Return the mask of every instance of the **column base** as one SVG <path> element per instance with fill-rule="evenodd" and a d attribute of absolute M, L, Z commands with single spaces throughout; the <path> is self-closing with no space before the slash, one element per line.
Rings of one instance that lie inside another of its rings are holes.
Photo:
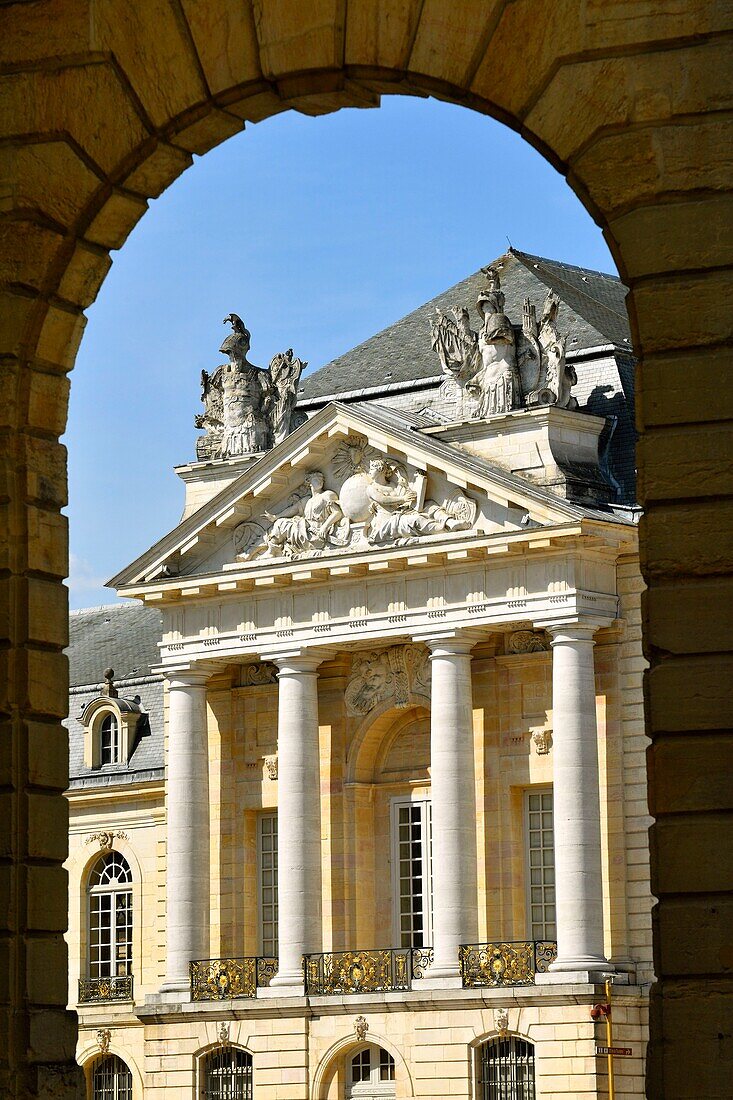
<path fill-rule="evenodd" d="M 594 957 L 579 957 L 553 962 L 545 973 L 536 973 L 535 978 L 535 984 L 539 985 L 562 984 L 602 984 L 608 979 L 616 976 L 613 964 L 602 958 Z"/>
<path fill-rule="evenodd" d="M 426 972 L 424 977 L 418 980 L 414 980 L 411 987 L 413 991 L 419 991 L 422 989 L 461 989 L 463 986 L 462 978 L 459 972 L 455 970 L 450 970 L 441 968 L 438 972 L 430 969 Z"/>
<path fill-rule="evenodd" d="M 269 986 L 259 988 L 257 993 L 258 997 L 301 997 L 305 996 L 304 981 L 302 970 L 290 972 L 278 972 L 270 981 Z"/>
<path fill-rule="evenodd" d="M 190 993 L 190 979 L 187 977 L 178 979 L 166 979 L 160 988 L 160 995 L 172 994 L 178 997 L 183 993 Z"/>

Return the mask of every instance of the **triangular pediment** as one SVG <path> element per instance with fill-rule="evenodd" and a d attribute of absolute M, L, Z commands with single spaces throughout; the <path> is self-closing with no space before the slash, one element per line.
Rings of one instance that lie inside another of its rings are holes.
<path fill-rule="evenodd" d="M 393 409 L 332 403 L 310 419 L 109 582 L 115 588 L 128 588 L 181 578 L 227 574 L 231 577 L 285 561 L 335 560 L 346 555 L 388 553 L 398 547 L 455 541 L 567 524 L 584 516 L 584 510 L 452 444 L 441 442 L 406 425 Z"/>

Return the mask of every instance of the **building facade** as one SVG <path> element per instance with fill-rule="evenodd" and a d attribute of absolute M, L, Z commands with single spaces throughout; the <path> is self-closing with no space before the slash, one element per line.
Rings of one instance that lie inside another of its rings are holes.
<path fill-rule="evenodd" d="M 619 280 L 513 251 L 302 382 L 303 361 L 284 352 L 264 372 L 248 362 L 249 332 L 236 314 L 222 349 L 230 361 L 204 378 L 196 461 L 177 468 L 187 490 L 182 522 L 110 583 L 139 604 L 89 610 L 72 616 L 70 1000 L 80 1018 L 79 1056 L 92 1097 L 479 1097 L 483 1099 L 608 1095 L 605 1025 L 591 1014 L 612 978 L 614 1044 L 631 1052 L 614 1060 L 616 1096 L 643 1096 L 647 995 L 652 978 L 638 549 L 634 506 L 632 365 Z"/>

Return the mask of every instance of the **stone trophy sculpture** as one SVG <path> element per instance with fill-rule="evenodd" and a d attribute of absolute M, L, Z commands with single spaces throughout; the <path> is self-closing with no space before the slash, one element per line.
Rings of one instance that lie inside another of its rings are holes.
<path fill-rule="evenodd" d="M 200 460 L 236 457 L 260 453 L 276 445 L 298 426 L 299 420 L 295 408 L 300 377 L 307 363 L 294 356 L 291 349 L 274 357 L 267 370 L 249 362 L 250 334 L 239 316 L 231 313 L 223 321 L 233 327 L 219 349 L 229 357 L 229 361 L 211 374 L 201 371 L 202 399 L 205 411 L 195 417 L 195 427 L 204 429 L 206 434 L 196 441 L 197 456 Z"/>
<path fill-rule="evenodd" d="M 524 299 L 521 329 L 514 325 L 504 311 L 505 297 L 500 288 L 499 273 L 493 268 L 486 268 L 487 287 L 478 294 L 477 308 L 483 322 L 477 332 L 471 328 L 468 311 L 462 307 L 453 308 L 450 316 L 438 311 L 431 324 L 432 347 L 439 357 L 446 380 L 460 406 L 458 416 L 467 419 L 481 419 L 525 407 L 551 405 L 576 410 L 579 404 L 570 391 L 577 382 L 575 369 L 566 363 L 565 354 L 567 335 L 561 337 L 556 323 L 560 300 L 551 290 L 547 295 L 539 325 L 537 321 L 535 305 Z"/>

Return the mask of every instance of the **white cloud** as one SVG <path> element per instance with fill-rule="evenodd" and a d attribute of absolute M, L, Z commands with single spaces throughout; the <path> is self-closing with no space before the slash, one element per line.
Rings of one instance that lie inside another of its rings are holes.
<path fill-rule="evenodd" d="M 68 585 L 70 597 L 70 602 L 72 606 L 89 603 L 89 593 L 97 593 L 97 602 L 109 602 L 111 594 L 104 586 L 106 578 L 96 573 L 92 565 L 87 560 L 72 552 L 70 556 Z"/>

